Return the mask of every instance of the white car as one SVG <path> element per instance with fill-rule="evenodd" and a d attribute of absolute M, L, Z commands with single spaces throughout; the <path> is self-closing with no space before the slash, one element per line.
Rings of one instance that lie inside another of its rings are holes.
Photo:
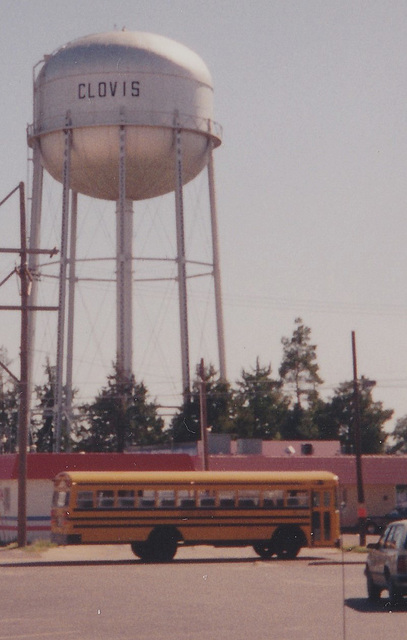
<path fill-rule="evenodd" d="M 389 524 L 377 543 L 368 545 L 369 552 L 366 563 L 365 573 L 367 581 L 367 586 L 368 598 L 372 601 L 376 601 L 380 598 L 382 591 L 388 590 L 390 603 L 395 604 L 400 600 L 402 596 L 407 595 L 407 520 L 402 520 Z"/>

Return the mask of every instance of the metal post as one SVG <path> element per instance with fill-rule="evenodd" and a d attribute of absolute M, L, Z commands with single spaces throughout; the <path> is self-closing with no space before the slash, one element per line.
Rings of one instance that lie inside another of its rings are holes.
<path fill-rule="evenodd" d="M 201 437 L 202 446 L 203 466 L 204 471 L 209 469 L 208 443 L 207 430 L 208 427 L 207 422 L 207 400 L 206 389 L 205 372 L 204 361 L 205 360 L 201 359 L 199 372 L 201 380 L 199 387 L 200 391 L 200 415 Z"/>
<path fill-rule="evenodd" d="M 28 267 L 31 278 L 31 288 L 29 296 L 30 302 L 30 306 L 34 307 L 37 305 L 38 291 L 38 273 L 39 253 L 35 250 L 39 249 L 40 239 L 41 220 L 42 208 L 43 174 L 43 169 L 41 161 L 39 142 L 35 141 L 33 152 L 33 173 L 32 190 L 31 211 L 30 234 L 29 244 L 30 252 L 28 258 Z M 35 311 L 30 311 L 28 317 L 28 395 L 30 403 L 33 387 L 34 350 L 35 342 L 36 320 L 36 315 Z"/>
<path fill-rule="evenodd" d="M 175 130 L 176 162 L 176 175 L 175 194 L 176 216 L 177 248 L 178 279 L 179 297 L 180 333 L 181 344 L 182 378 L 184 401 L 185 402 L 189 399 L 190 391 L 189 339 L 188 330 L 188 318 L 187 301 L 185 240 L 184 225 L 183 186 L 182 150 L 181 141 L 181 130 L 177 121 Z"/>
<path fill-rule="evenodd" d="M 354 409 L 354 427 L 355 450 L 356 462 L 357 484 L 358 510 L 359 533 L 360 545 L 363 546 L 366 544 L 366 509 L 364 493 L 362 464 L 361 447 L 361 436 L 360 413 L 359 391 L 357 365 L 356 345 L 355 332 L 352 330 L 352 346 L 353 368 Z"/>
<path fill-rule="evenodd" d="M 25 547 L 27 540 L 26 514 L 27 508 L 27 456 L 28 434 L 28 414 L 29 410 L 28 387 L 28 361 L 27 357 L 28 351 L 28 302 L 29 280 L 27 260 L 26 228 L 24 182 L 19 184 L 20 192 L 20 216 L 21 256 L 20 268 L 21 290 L 21 343 L 20 364 L 21 368 L 20 379 L 19 429 L 18 433 L 19 455 L 18 511 L 18 547 Z"/>
<path fill-rule="evenodd" d="M 57 341 L 56 381 L 55 414 L 55 423 L 54 452 L 60 452 L 61 446 L 63 403 L 63 378 L 64 356 L 65 328 L 66 292 L 67 254 L 68 236 L 69 214 L 70 176 L 70 164 L 72 131 L 70 127 L 69 114 L 67 114 L 67 125 L 64 132 L 65 138 L 63 173 L 63 196 L 62 215 L 61 238 L 60 261 L 59 290 L 59 305 L 58 318 Z"/>
<path fill-rule="evenodd" d="M 133 209 L 132 202 L 126 199 L 126 166 L 125 162 L 126 150 L 126 133 L 125 126 L 121 124 L 120 131 L 119 187 L 119 199 L 116 206 L 116 255 L 117 271 L 116 275 L 117 305 L 117 367 L 119 376 L 129 380 L 132 374 L 133 358 L 132 313 L 132 291 L 133 217 Z"/>
<path fill-rule="evenodd" d="M 210 145 L 208 164 L 208 179 L 212 237 L 213 265 L 215 304 L 219 360 L 219 366 L 220 376 L 223 381 L 227 380 L 225 349 L 224 326 L 223 318 L 222 297 L 220 267 L 218 235 L 217 214 L 215 191 L 214 169 L 213 164 L 213 141 Z"/>
<path fill-rule="evenodd" d="M 78 194 L 74 191 L 72 192 L 71 215 L 70 244 L 69 273 L 68 306 L 67 347 L 66 370 L 66 403 L 65 412 L 67 424 L 67 450 L 70 451 L 70 436 L 72 417 L 72 382 L 73 376 L 72 372 L 73 364 L 74 323 L 75 301 L 76 269 L 76 252 L 77 230 Z"/>

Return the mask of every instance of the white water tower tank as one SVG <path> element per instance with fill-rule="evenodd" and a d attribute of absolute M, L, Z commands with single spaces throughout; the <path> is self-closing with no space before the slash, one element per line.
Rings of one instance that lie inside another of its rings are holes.
<path fill-rule="evenodd" d="M 46 58 L 34 84 L 34 122 L 29 131 L 29 143 L 33 145 L 35 139 L 39 140 L 42 162 L 47 171 L 58 181 L 63 182 L 64 154 L 64 131 L 68 126 L 72 131 L 70 186 L 75 191 L 93 197 L 108 200 L 119 200 L 120 126 L 126 127 L 126 199 L 141 200 L 161 195 L 175 189 L 175 153 L 174 128 L 182 130 L 183 184 L 192 180 L 207 164 L 209 147 L 220 145 L 220 130 L 213 120 L 213 88 L 210 73 L 201 58 L 187 47 L 162 36 L 140 32 L 116 31 L 83 37 L 64 46 Z"/>

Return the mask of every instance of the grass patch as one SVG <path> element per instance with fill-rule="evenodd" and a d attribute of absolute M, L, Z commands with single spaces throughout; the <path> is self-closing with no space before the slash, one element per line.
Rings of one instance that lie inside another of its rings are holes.
<path fill-rule="evenodd" d="M 26 546 L 21 548 L 21 550 L 30 553 L 40 553 L 49 549 L 57 546 L 56 544 L 44 539 L 39 539 L 32 542 L 28 542 Z M 0 551 L 7 551 L 20 549 L 18 546 L 17 540 L 0 546 Z"/>
<path fill-rule="evenodd" d="M 18 546 L 17 542 L 15 540 L 14 542 L 2 544 L 0 546 L 0 551 L 4 550 L 4 551 L 16 549 Z"/>
<path fill-rule="evenodd" d="M 24 548 L 25 551 L 33 553 L 41 552 L 56 547 L 57 545 L 47 540 L 42 539 L 38 539 L 29 544 L 25 547 Z"/>
<path fill-rule="evenodd" d="M 367 553 L 368 551 L 367 547 L 365 546 L 353 545 L 355 546 L 345 546 L 343 547 L 343 551 L 347 552 L 356 553 Z"/>

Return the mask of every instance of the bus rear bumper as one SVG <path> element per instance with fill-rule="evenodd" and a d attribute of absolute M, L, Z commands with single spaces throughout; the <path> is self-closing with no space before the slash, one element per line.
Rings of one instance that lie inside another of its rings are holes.
<path fill-rule="evenodd" d="M 72 545 L 81 544 L 82 542 L 82 536 L 79 534 L 67 534 L 55 533 L 51 532 L 51 542 L 60 546 Z"/>

